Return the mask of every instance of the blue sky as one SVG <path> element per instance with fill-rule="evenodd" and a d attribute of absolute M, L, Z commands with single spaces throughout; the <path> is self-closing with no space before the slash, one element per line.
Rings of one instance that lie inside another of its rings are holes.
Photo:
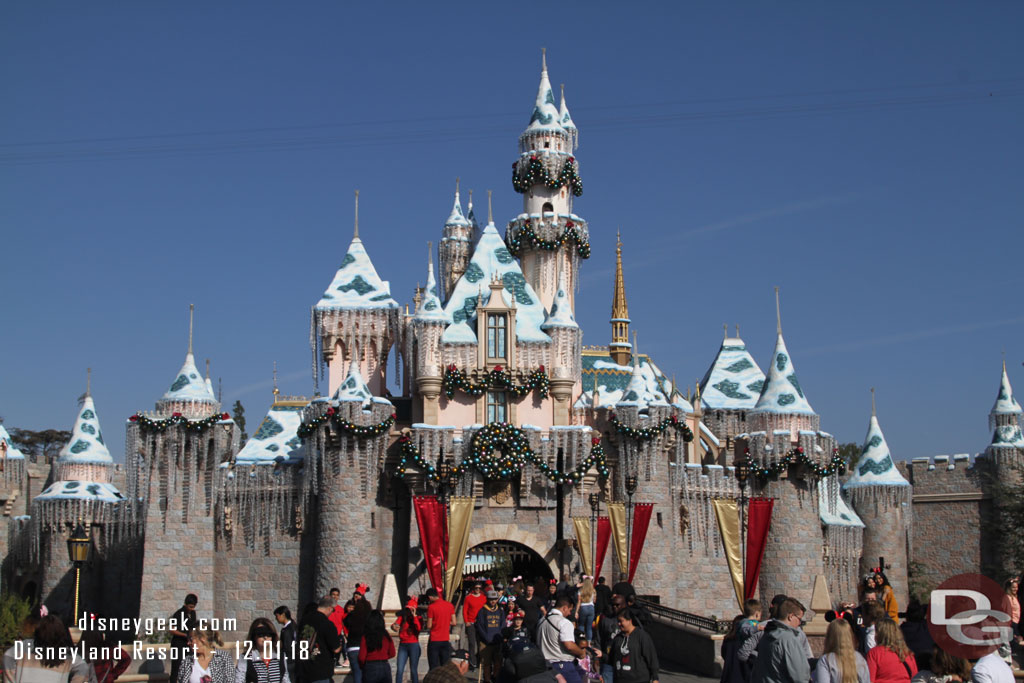
<path fill-rule="evenodd" d="M 1021 292 L 1024 83 L 1023 3 L 958 3 L 375 3 L 5 3 L 0 10 L 0 207 L 4 332 L 0 368 L 0 412 L 9 426 L 70 428 L 87 366 L 93 367 L 93 391 L 112 452 L 121 459 L 125 417 L 152 404 L 168 388 L 185 354 L 189 302 L 197 304 L 195 349 L 200 364 L 209 356 L 227 404 L 241 398 L 253 423 L 269 405 L 272 364 L 276 359 L 284 393 L 311 393 L 308 311 L 330 281 L 351 236 L 352 189 L 361 189 L 361 235 L 378 269 L 403 303 L 425 276 L 426 241 L 436 241 L 451 205 L 455 176 L 483 202 L 491 188 L 500 226 L 522 208 L 508 173 L 535 97 L 542 45 L 547 47 L 552 83 L 563 83 L 582 139 L 578 154 L 586 190 L 574 208 L 590 222 L 593 256 L 584 265 L 576 313 L 590 345 L 608 342 L 615 230 L 622 228 L 627 294 L 640 348 L 683 384 L 702 376 L 720 344 L 723 323 L 737 324 L 762 367 L 774 346 L 773 285 L 781 286 L 784 332 L 804 389 L 827 429 L 844 441 L 862 440 L 870 412 L 869 387 L 877 387 L 880 420 L 895 457 L 981 451 L 990 439 L 985 419 L 997 392 L 1002 349 L 1012 378 L 1024 392 Z"/>

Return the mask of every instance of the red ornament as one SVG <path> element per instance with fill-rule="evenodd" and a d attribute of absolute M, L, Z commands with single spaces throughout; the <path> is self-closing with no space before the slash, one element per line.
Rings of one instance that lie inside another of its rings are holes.
<path fill-rule="evenodd" d="M 326 412 L 326 414 L 330 416 L 335 414 L 335 408 L 331 407 L 329 407 Z"/>
<path fill-rule="evenodd" d="M 230 415 L 226 412 L 221 415 L 222 420 L 226 421 L 230 419 Z"/>
<path fill-rule="evenodd" d="M 494 372 L 498 372 L 498 373 L 502 372 L 503 368 L 501 365 L 496 365 L 493 370 Z"/>
<path fill-rule="evenodd" d="M 599 444 L 601 440 L 600 437 L 592 437 L 592 445 L 595 446 Z"/>
<path fill-rule="evenodd" d="M 544 365 L 540 365 L 538 369 L 542 373 L 546 371 Z"/>
<path fill-rule="evenodd" d="M 137 422 L 138 420 L 138 416 L 137 414 L 129 417 L 129 421 L 133 422 Z"/>
<path fill-rule="evenodd" d="M 533 163 L 534 162 L 538 161 L 538 157 L 535 155 L 531 155 L 530 159 Z"/>
<path fill-rule="evenodd" d="M 804 449 L 802 447 L 798 447 L 797 450 L 798 453 L 802 454 L 804 453 Z"/>
<path fill-rule="evenodd" d="M 397 414 L 395 413 L 392 413 L 390 416 L 392 420 L 397 419 Z"/>
<path fill-rule="evenodd" d="M 182 413 L 178 412 L 173 412 L 172 415 L 172 417 L 178 418 L 176 417 L 182 417 Z"/>
<path fill-rule="evenodd" d="M 574 223 L 570 220 L 567 220 L 566 223 L 566 228 L 569 228 L 574 227 Z"/>

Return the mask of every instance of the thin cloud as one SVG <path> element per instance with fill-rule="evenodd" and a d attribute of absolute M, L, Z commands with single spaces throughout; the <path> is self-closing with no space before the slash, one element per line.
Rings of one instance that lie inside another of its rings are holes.
<path fill-rule="evenodd" d="M 677 237 L 686 237 L 742 227 L 760 222 L 767 219 L 798 214 L 829 206 L 847 203 L 858 197 L 858 193 L 846 193 L 848 194 L 826 196 L 808 200 L 799 201 L 744 214 L 716 222 L 707 224 L 677 233 Z"/>
<path fill-rule="evenodd" d="M 259 390 L 268 389 L 273 387 L 273 379 L 266 380 L 245 385 L 225 394 L 223 401 L 226 402 L 244 396 L 251 394 Z M 278 376 L 278 382 L 295 380 L 304 377 L 311 378 L 310 370 L 298 371 Z"/>
<path fill-rule="evenodd" d="M 952 326 L 907 332 L 837 344 L 815 347 L 801 351 L 801 355 L 809 355 L 856 351 L 868 348 L 904 343 L 1005 326 L 1024 323 L 1024 315 L 995 321 L 979 322 L 956 326 Z"/>

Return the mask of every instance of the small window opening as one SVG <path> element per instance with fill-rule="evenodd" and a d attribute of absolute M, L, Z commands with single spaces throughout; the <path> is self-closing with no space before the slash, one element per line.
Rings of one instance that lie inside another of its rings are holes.
<path fill-rule="evenodd" d="M 542 207 L 542 211 L 546 213 L 552 213 L 554 212 L 553 205 L 551 202 L 545 202 Z"/>
<path fill-rule="evenodd" d="M 544 148 L 550 148 L 550 143 L 549 141 L 545 141 L 544 146 Z"/>

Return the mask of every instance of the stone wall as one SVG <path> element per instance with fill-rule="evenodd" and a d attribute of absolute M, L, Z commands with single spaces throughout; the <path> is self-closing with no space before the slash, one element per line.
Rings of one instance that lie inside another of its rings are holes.
<path fill-rule="evenodd" d="M 762 602 L 768 602 L 775 594 L 786 594 L 797 598 L 806 606 L 810 605 L 815 578 L 820 575 L 824 576 L 822 528 L 817 507 L 817 491 L 812 486 L 813 479 L 781 478 L 777 481 L 771 481 L 757 495 L 775 498 L 770 529 L 763 560 L 760 578 L 760 590 Z"/>

